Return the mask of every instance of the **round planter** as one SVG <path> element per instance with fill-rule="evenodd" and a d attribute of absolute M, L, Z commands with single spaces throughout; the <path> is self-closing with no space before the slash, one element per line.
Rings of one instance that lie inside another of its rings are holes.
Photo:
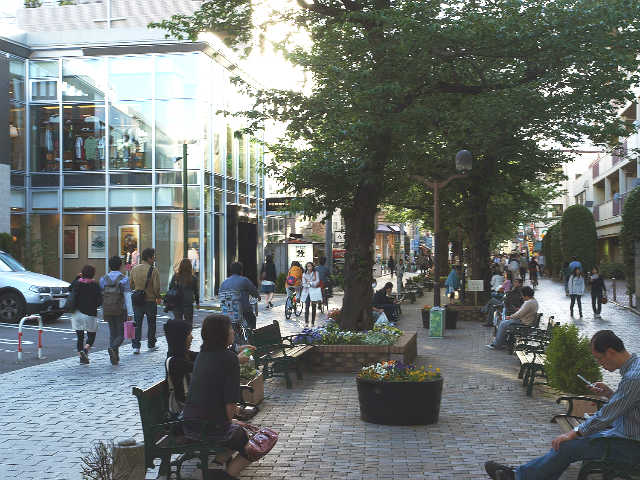
<path fill-rule="evenodd" d="M 425 382 L 385 382 L 356 378 L 357 382 L 361 419 L 367 422 L 386 425 L 423 425 L 437 423 L 439 415 L 442 394 L 443 378 Z"/>

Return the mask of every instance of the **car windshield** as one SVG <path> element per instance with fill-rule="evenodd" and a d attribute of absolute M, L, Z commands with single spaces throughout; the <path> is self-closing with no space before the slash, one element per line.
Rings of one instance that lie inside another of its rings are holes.
<path fill-rule="evenodd" d="M 0 271 L 9 272 L 11 271 L 16 272 L 22 272 L 26 270 L 19 262 L 9 255 L 0 251 Z"/>

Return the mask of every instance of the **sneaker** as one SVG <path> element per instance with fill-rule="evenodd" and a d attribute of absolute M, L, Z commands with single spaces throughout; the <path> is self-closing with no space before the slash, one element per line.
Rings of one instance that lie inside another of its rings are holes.
<path fill-rule="evenodd" d="M 485 470 L 488 475 L 494 480 L 505 479 L 514 479 L 514 473 L 511 467 L 506 466 L 493 461 L 489 461 L 485 463 Z"/>
<path fill-rule="evenodd" d="M 140 348 L 134 348 L 133 350 L 133 354 L 140 354 Z"/>
<path fill-rule="evenodd" d="M 89 364 L 90 362 L 88 355 L 85 351 L 81 351 L 79 352 L 80 358 L 80 363 L 83 364 Z"/>
<path fill-rule="evenodd" d="M 269 306 L 270 308 L 274 308 L 273 303 L 271 302 L 269 302 Z"/>
<path fill-rule="evenodd" d="M 494 350 L 497 348 L 492 344 L 489 344 L 485 345 L 488 349 Z"/>
<path fill-rule="evenodd" d="M 108 348 L 108 351 L 110 359 L 112 365 L 117 365 L 118 363 L 117 355 L 115 350 L 112 348 Z"/>
<path fill-rule="evenodd" d="M 160 348 L 156 345 L 152 346 L 150 346 L 148 347 L 148 351 L 156 351 Z"/>

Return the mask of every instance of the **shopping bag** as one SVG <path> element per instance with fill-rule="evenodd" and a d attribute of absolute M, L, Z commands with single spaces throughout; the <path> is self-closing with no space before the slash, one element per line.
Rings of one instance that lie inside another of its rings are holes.
<path fill-rule="evenodd" d="M 127 320 L 124 324 L 124 330 L 125 338 L 127 339 L 131 339 L 135 338 L 135 325 L 133 321 Z"/>

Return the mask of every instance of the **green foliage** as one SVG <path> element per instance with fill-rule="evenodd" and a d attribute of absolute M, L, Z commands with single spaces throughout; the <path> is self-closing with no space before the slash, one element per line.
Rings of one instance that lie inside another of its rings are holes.
<path fill-rule="evenodd" d="M 275 293 L 286 293 L 286 287 L 285 282 L 286 284 L 287 273 L 283 272 L 279 274 L 278 273 L 275 284 Z"/>
<path fill-rule="evenodd" d="M 37 8 L 41 6 L 42 4 L 41 0 L 25 0 L 24 3 L 25 8 Z"/>
<path fill-rule="evenodd" d="M 551 248 L 551 255 L 553 267 L 553 272 L 556 276 L 561 272 L 562 268 L 563 261 L 563 257 L 561 243 L 561 234 L 560 223 L 556 223 L 546 234 L 550 236 Z"/>
<path fill-rule="evenodd" d="M 0 250 L 5 252 L 9 254 L 14 257 L 18 257 L 19 250 L 16 242 L 11 234 L 7 233 L 0 233 Z"/>
<path fill-rule="evenodd" d="M 576 374 L 580 374 L 588 380 L 593 382 L 602 380 L 602 373 L 598 364 L 592 355 L 589 339 L 580 336 L 578 326 L 570 324 L 554 327 L 552 339 L 546 351 L 545 370 L 550 386 L 565 393 L 576 394 L 582 394 L 591 393 Z"/>
<path fill-rule="evenodd" d="M 551 230 L 553 229 L 553 225 L 547 229 L 547 232 L 544 237 L 542 243 L 542 253 L 544 257 L 545 264 L 545 268 L 549 269 L 552 273 L 554 270 L 554 266 L 552 254 L 552 239 Z"/>
<path fill-rule="evenodd" d="M 571 257 L 575 256 L 582 264 L 584 272 L 589 272 L 596 263 L 597 236 L 595 222 L 593 215 L 589 209 L 582 205 L 572 205 L 565 210 L 560 223 L 560 233 L 562 252 L 564 261 L 570 261 Z"/>
<path fill-rule="evenodd" d="M 58 5 L 61 6 L 72 5 L 76 5 L 76 0 L 58 0 Z"/>
<path fill-rule="evenodd" d="M 621 242 L 623 250 L 624 260 L 625 275 L 627 282 L 627 288 L 629 292 L 635 292 L 635 250 L 634 248 L 635 242 L 640 241 L 640 188 L 636 188 L 629 192 L 626 196 L 622 214 L 622 221 Z"/>
<path fill-rule="evenodd" d="M 600 263 L 599 267 L 600 275 L 605 278 L 625 279 L 625 265 L 620 263 Z"/>
<path fill-rule="evenodd" d="M 344 289 L 344 276 L 341 274 L 335 273 L 330 276 L 331 280 L 333 286 L 342 289 Z"/>

